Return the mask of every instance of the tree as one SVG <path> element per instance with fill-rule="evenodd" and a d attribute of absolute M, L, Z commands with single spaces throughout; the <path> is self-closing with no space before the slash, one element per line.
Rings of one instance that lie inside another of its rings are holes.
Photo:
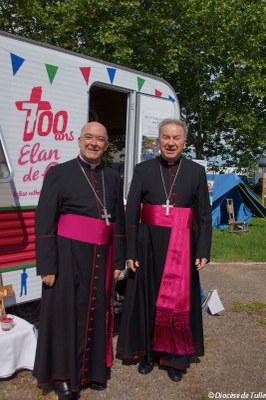
<path fill-rule="evenodd" d="M 8 31 L 51 44 L 157 75 L 171 82 L 177 93 L 180 101 L 182 114 L 189 124 L 189 148 L 193 149 L 197 158 L 219 157 L 229 163 L 247 167 L 256 158 L 266 152 L 266 140 L 264 126 L 265 102 L 264 98 L 265 84 L 263 79 L 265 16 L 264 0 L 188 0 L 184 2 L 171 0 L 115 0 L 26 0 L 22 1 L 2 0 L 0 7 L 0 24 Z"/>

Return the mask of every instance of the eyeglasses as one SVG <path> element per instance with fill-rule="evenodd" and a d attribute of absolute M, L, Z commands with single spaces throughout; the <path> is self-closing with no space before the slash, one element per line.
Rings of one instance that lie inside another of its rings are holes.
<path fill-rule="evenodd" d="M 106 138 L 101 136 L 97 137 L 89 135 L 86 135 L 80 138 L 86 142 L 90 142 L 94 140 L 98 143 L 101 144 L 103 144 L 107 142 L 109 140 Z"/>

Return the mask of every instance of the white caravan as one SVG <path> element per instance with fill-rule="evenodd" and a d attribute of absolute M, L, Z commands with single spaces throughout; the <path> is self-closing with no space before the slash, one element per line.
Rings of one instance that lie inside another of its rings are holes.
<path fill-rule="evenodd" d="M 124 194 L 126 198 L 132 176 L 134 165 L 142 160 L 154 157 L 157 151 L 156 142 L 158 122 L 167 117 L 179 117 L 179 104 L 173 88 L 164 80 L 145 73 L 32 41 L 0 31 L 0 201 L 0 286 L 13 284 L 14 296 L 5 298 L 5 306 L 13 306 L 40 298 L 41 294 L 41 279 L 36 276 L 35 261 L 34 216 L 44 176 L 49 167 L 75 157 L 78 153 L 77 139 L 81 128 L 88 121 L 97 120 L 107 127 L 113 151 L 107 156 L 107 161 L 119 170 L 124 180 Z"/>

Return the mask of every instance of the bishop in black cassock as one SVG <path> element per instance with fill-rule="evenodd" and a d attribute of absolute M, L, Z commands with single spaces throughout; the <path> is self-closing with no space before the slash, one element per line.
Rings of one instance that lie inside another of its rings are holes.
<path fill-rule="evenodd" d="M 45 178 L 36 213 L 36 243 L 37 273 L 42 276 L 44 282 L 41 303 L 41 313 L 36 358 L 33 374 L 41 385 L 50 381 L 60 383 L 54 387 L 60 398 L 76 398 L 76 394 L 83 385 L 97 385 L 92 388 L 100 389 L 105 388 L 110 375 L 110 369 L 112 362 L 112 342 L 113 308 L 111 302 L 115 271 L 124 269 L 124 239 L 124 215 L 122 185 L 119 174 L 102 163 L 100 159 L 107 142 L 105 127 L 96 122 L 86 124 L 79 139 L 81 153 L 77 158 L 50 168 Z M 49 278 L 54 276 L 54 281 L 50 284 Z M 59 386 L 61 382 L 66 382 L 67 386 Z"/>
<path fill-rule="evenodd" d="M 200 356 L 204 354 L 199 272 L 209 260 L 211 239 L 211 215 L 205 170 L 202 166 L 190 160 L 185 159 L 181 154 L 185 144 L 185 125 L 177 120 L 165 120 L 160 127 L 159 142 L 161 156 L 138 164 L 135 169 L 127 201 L 126 215 L 128 279 L 117 347 L 117 357 L 126 360 L 140 361 L 139 372 L 143 374 L 151 372 L 154 360 L 167 368 L 169 377 L 176 382 L 181 379 L 182 373 L 189 365 L 191 356 Z"/>

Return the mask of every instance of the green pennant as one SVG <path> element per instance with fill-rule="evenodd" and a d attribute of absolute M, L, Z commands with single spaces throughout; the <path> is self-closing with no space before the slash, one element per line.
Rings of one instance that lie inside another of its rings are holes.
<path fill-rule="evenodd" d="M 141 90 L 145 82 L 145 79 L 141 78 L 142 77 L 137 77 L 138 89 L 138 91 L 142 91 Z"/>
<path fill-rule="evenodd" d="M 51 84 L 52 84 L 58 69 L 58 66 L 51 65 L 47 64 L 45 64 L 49 79 Z"/>

